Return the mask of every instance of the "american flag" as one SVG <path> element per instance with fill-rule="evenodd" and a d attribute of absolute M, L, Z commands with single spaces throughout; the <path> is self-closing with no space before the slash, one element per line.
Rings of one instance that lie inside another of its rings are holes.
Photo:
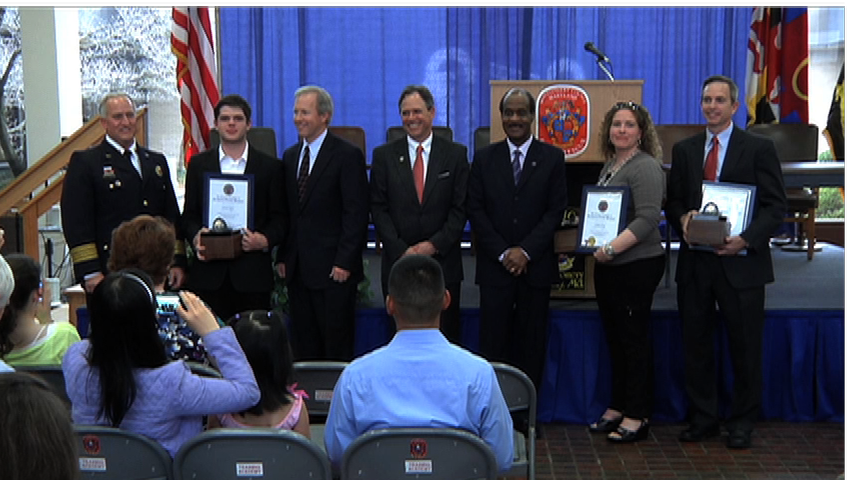
<path fill-rule="evenodd" d="M 184 160 L 188 162 L 191 156 L 207 149 L 209 132 L 214 122 L 213 108 L 219 100 L 219 92 L 217 84 L 216 61 L 212 39 L 212 32 L 209 9 L 205 7 L 173 7 L 173 27 L 171 39 L 172 49 L 177 58 L 177 85 L 181 98 L 181 115 L 184 126 L 183 145 L 186 156 Z"/>

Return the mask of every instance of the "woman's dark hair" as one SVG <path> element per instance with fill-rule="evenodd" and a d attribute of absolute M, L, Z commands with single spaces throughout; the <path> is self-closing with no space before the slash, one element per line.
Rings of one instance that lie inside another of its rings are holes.
<path fill-rule="evenodd" d="M 114 230 L 112 237 L 110 255 L 107 266 L 109 271 L 117 271 L 128 268 L 137 268 L 147 273 L 155 285 L 159 285 L 164 282 L 174 258 L 176 237 L 175 230 L 171 223 L 162 217 L 153 217 L 149 215 L 140 215 L 123 222 Z"/>
<path fill-rule="evenodd" d="M 1 478 L 11 480 L 41 479 L 46 480 L 71 480 L 79 477 L 76 441 L 68 408 L 43 380 L 27 373 L 13 372 L 0 374 L 0 450 L 3 456 Z"/>
<path fill-rule="evenodd" d="M 290 404 L 292 398 L 289 389 L 293 375 L 293 358 L 283 317 L 277 312 L 257 310 L 243 312 L 232 317 L 229 322 L 252 368 L 261 393 L 260 401 L 253 407 L 241 412 L 256 415 L 274 411 L 284 405 Z"/>
<path fill-rule="evenodd" d="M 12 271 L 15 282 L 15 286 L 0 320 L 0 357 L 4 356 L 10 352 L 14 346 L 8 336 L 17 328 L 17 319 L 21 311 L 26 309 L 31 300 L 32 294 L 40 288 L 41 272 L 39 264 L 28 255 L 16 253 L 4 256 Z"/>
<path fill-rule="evenodd" d="M 91 332 L 89 339 L 91 345 L 88 354 L 88 363 L 97 370 L 100 378 L 101 407 L 99 413 L 107 419 L 110 425 L 118 427 L 136 398 L 136 385 L 133 372 L 137 368 L 157 368 L 168 363 L 164 347 L 158 333 L 155 301 L 151 279 L 142 270 L 128 269 L 109 274 L 100 282 L 91 295 L 88 305 Z"/>

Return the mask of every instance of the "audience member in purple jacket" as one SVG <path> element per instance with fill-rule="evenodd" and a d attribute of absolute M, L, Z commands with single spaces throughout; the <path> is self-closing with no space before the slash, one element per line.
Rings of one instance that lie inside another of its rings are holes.
<path fill-rule="evenodd" d="M 180 294 L 185 307 L 178 307 L 179 315 L 202 337 L 209 355 L 222 373 L 223 379 L 201 377 L 193 374 L 182 361 L 169 362 L 158 335 L 153 291 L 150 280 L 142 271 L 124 270 L 110 274 L 96 287 L 89 301 L 91 335 L 89 339 L 72 345 L 63 359 L 63 369 L 68 395 L 72 402 L 72 419 L 76 424 L 109 425 L 142 434 L 160 442 L 173 457 L 183 443 L 202 431 L 202 420 L 205 415 L 245 410 L 258 402 L 260 394 L 253 372 L 230 327 L 220 328 L 214 316 L 193 293 L 185 292 Z"/>

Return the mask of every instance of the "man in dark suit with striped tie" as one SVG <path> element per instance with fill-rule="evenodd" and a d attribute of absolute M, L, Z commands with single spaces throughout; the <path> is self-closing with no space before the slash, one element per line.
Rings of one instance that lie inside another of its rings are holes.
<path fill-rule="evenodd" d="M 769 139 L 751 134 L 734 126 L 732 118 L 738 107 L 738 88 L 731 78 L 714 75 L 704 80 L 701 103 L 707 126 L 706 131 L 674 144 L 665 210 L 668 222 L 677 232 L 681 240 L 676 273 L 678 307 L 681 315 L 686 363 L 686 390 L 689 401 L 689 426 L 678 438 L 685 442 L 695 442 L 719 435 L 718 400 L 714 336 L 718 318 L 716 304 L 722 314 L 726 329 L 734 377 L 731 412 L 725 425 L 729 433 L 726 444 L 730 448 L 747 448 L 751 446 L 751 433 L 761 407 L 762 393 L 762 340 L 764 321 L 765 285 L 775 280 L 768 241 L 785 217 L 786 201 L 781 167 L 773 144 Z M 703 181 L 736 183 L 756 186 L 752 219 L 742 232 L 735 232 L 713 251 L 691 249 L 689 222 L 702 206 Z"/>
<path fill-rule="evenodd" d="M 329 132 L 328 128 L 333 112 L 332 98 L 326 90 L 317 86 L 304 86 L 295 92 L 294 121 L 299 133 L 300 141 L 285 151 L 283 159 L 285 172 L 283 181 L 288 205 L 289 231 L 284 245 L 278 249 L 276 267 L 279 275 L 287 280 L 295 358 L 300 359 L 326 359 L 348 361 L 352 359 L 355 330 L 355 308 L 358 284 L 363 278 L 362 252 L 365 248 L 369 210 L 369 197 L 365 158 L 362 150 Z"/>
<path fill-rule="evenodd" d="M 475 153 L 469 180 L 467 208 L 476 243 L 476 282 L 480 287 L 480 351 L 489 360 L 510 363 L 522 369 L 539 389 L 545 357 L 547 327 L 551 286 L 558 278 L 558 263 L 554 248 L 554 232 L 562 220 L 567 204 L 566 176 L 563 151 L 534 139 L 532 133 L 536 100 L 526 89 L 513 88 L 502 97 L 500 105 L 503 127 L 508 138 L 483 148 Z"/>

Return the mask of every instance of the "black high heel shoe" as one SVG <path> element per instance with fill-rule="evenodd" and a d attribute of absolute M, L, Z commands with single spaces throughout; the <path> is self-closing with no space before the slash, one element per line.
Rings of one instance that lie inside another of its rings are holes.
<path fill-rule="evenodd" d="M 595 433 L 600 432 L 607 433 L 611 432 L 616 431 L 622 421 L 623 417 L 622 415 L 618 417 L 613 419 L 608 419 L 603 416 L 596 422 L 589 425 L 588 428 L 589 431 Z"/>
<path fill-rule="evenodd" d="M 647 439 L 649 432 L 649 423 L 643 420 L 637 430 L 630 430 L 624 427 L 620 426 L 608 435 L 607 440 L 613 443 L 632 443 Z"/>

